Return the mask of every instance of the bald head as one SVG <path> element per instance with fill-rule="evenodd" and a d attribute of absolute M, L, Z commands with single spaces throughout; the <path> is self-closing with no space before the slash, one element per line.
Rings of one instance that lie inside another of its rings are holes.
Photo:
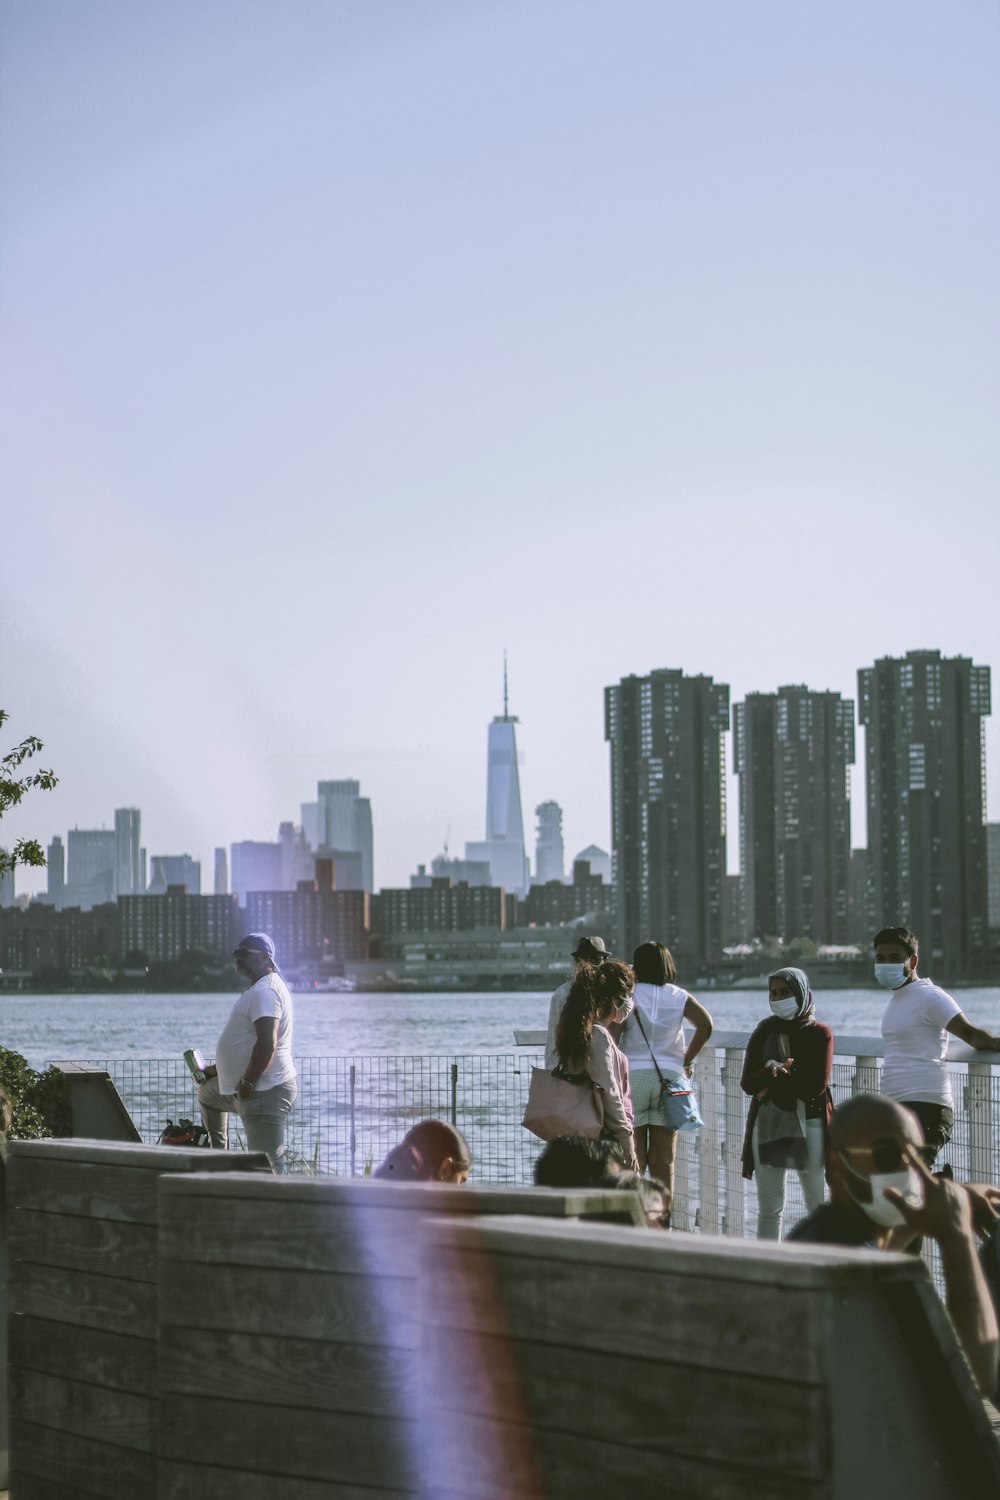
<path fill-rule="evenodd" d="M 828 1151 L 868 1147 L 876 1140 L 891 1140 L 902 1146 L 909 1143 L 918 1146 L 923 1145 L 923 1136 L 919 1123 L 913 1114 L 894 1101 L 879 1095 L 862 1094 L 845 1101 L 834 1111 L 828 1135 Z"/>

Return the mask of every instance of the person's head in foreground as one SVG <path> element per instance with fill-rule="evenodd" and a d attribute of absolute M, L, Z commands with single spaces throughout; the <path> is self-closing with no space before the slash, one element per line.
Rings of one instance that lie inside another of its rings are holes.
<path fill-rule="evenodd" d="M 587 1057 L 594 1025 L 625 1021 L 631 1011 L 634 980 L 631 968 L 621 960 L 607 959 L 599 965 L 580 962 L 563 1007 L 556 1030 L 556 1052 L 563 1066 L 574 1064 L 582 1066 Z"/>
<path fill-rule="evenodd" d="M 466 1182 L 472 1166 L 471 1152 L 462 1134 L 450 1123 L 428 1118 L 412 1127 L 399 1144 L 391 1150 L 372 1176 L 377 1179 L 411 1182 L 436 1182 L 460 1185 Z"/>
<path fill-rule="evenodd" d="M 885 1197 L 886 1188 L 902 1194 L 908 1204 L 919 1206 L 924 1197 L 923 1134 L 917 1118 L 900 1104 L 883 1096 L 860 1094 L 842 1103 L 832 1116 L 827 1143 L 827 1172 L 832 1202 L 852 1217 L 859 1227 L 864 1224 L 878 1243 L 887 1243 L 892 1229 L 902 1229 L 906 1220 L 897 1203 Z"/>
<path fill-rule="evenodd" d="M 622 1159 L 614 1141 L 607 1137 L 595 1139 L 581 1136 L 560 1136 L 546 1143 L 534 1165 L 534 1181 L 536 1186 L 558 1188 L 584 1188 L 604 1185 L 607 1178 L 622 1169 Z"/>
<path fill-rule="evenodd" d="M 233 954 L 234 965 L 237 973 L 247 986 L 254 984 L 266 974 L 277 971 L 274 943 L 266 933 L 251 933 L 241 939 Z"/>

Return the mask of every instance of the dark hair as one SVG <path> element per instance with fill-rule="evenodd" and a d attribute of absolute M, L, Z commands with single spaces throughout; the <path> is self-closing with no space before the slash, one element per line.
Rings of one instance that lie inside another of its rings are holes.
<path fill-rule="evenodd" d="M 631 993 L 634 983 L 632 971 L 622 960 L 608 959 L 598 965 L 583 962 L 579 964 L 558 1020 L 556 1032 L 556 1051 L 560 1062 L 565 1068 L 573 1063 L 582 1067 L 586 1062 L 594 1023 L 606 1015 Z"/>
<path fill-rule="evenodd" d="M 670 950 L 664 945 L 651 940 L 640 945 L 634 952 L 633 960 L 636 982 L 653 984 L 659 986 L 676 983 L 677 974 L 676 967 Z"/>
<path fill-rule="evenodd" d="M 391 1150 L 373 1174 L 374 1178 L 407 1181 L 439 1181 L 441 1168 L 446 1159 L 453 1159 L 460 1170 L 470 1170 L 472 1163 L 471 1152 L 462 1134 L 451 1124 L 435 1119 L 425 1119 L 412 1127 L 397 1146 Z"/>
<path fill-rule="evenodd" d="M 918 940 L 915 934 L 907 928 L 900 926 L 883 928 L 873 937 L 873 948 L 877 948 L 883 944 L 897 945 L 903 948 L 912 956 L 918 953 Z"/>
<path fill-rule="evenodd" d="M 534 1165 L 534 1181 L 537 1186 L 560 1188 L 595 1187 L 612 1181 L 610 1174 L 613 1164 L 620 1160 L 615 1144 L 610 1138 L 594 1139 L 578 1136 L 564 1136 L 555 1138 L 547 1143 Z"/>
<path fill-rule="evenodd" d="M 625 1171 L 608 1175 L 600 1185 L 614 1190 L 635 1192 L 639 1197 L 644 1212 L 651 1227 L 669 1227 L 670 1223 L 670 1190 L 660 1179 L 653 1177 L 647 1178 L 634 1171 Z"/>

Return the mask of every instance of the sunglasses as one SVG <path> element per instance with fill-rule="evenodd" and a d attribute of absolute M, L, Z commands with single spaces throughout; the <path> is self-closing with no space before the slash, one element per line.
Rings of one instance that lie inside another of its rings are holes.
<path fill-rule="evenodd" d="M 899 1142 L 891 1139 L 881 1139 L 872 1142 L 870 1146 L 841 1148 L 838 1154 L 845 1158 L 852 1158 L 862 1163 L 871 1161 L 875 1172 L 882 1174 L 899 1171 L 905 1164 L 903 1149 Z M 923 1145 L 916 1148 L 928 1166 L 933 1161 L 934 1148 Z M 853 1164 L 848 1160 L 848 1167 Z"/>

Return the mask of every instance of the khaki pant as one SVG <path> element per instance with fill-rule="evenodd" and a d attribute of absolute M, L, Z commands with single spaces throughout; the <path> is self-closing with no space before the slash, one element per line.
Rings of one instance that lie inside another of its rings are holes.
<path fill-rule="evenodd" d="M 256 1091 L 249 1099 L 241 1100 L 234 1095 L 222 1095 L 216 1076 L 199 1085 L 198 1094 L 202 1123 L 208 1133 L 212 1149 L 228 1149 L 228 1117 L 230 1112 L 236 1112 L 242 1121 L 248 1149 L 266 1154 L 275 1173 L 281 1175 L 285 1170 L 287 1118 L 297 1096 L 297 1084 L 295 1080 L 266 1089 Z"/>

